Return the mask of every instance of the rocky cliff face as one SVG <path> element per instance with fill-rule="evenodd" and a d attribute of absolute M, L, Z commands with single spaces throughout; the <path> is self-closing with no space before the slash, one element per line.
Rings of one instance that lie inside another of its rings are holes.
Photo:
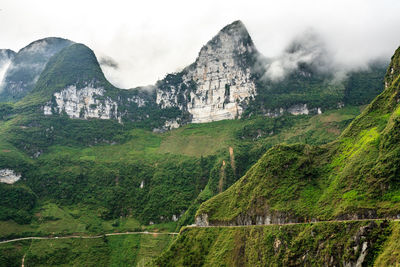
<path fill-rule="evenodd" d="M 214 121 L 226 119 L 233 119 L 241 115 L 244 107 L 256 94 L 256 89 L 252 74 L 251 68 L 258 53 L 244 25 L 240 21 L 236 21 L 222 29 L 217 35 L 202 48 L 195 63 L 186 68 L 183 72 L 169 77 L 158 83 L 157 90 L 157 103 L 161 108 L 172 107 L 179 107 L 181 110 L 189 112 L 192 118 L 191 122 L 198 123 Z"/>
<path fill-rule="evenodd" d="M 0 169 L 0 183 L 3 183 L 12 184 L 18 181 L 21 177 L 21 175 L 14 172 L 14 170 L 8 169 Z"/>
<path fill-rule="evenodd" d="M 122 120 L 118 112 L 118 104 L 109 97 L 104 97 L 104 88 L 96 88 L 92 85 L 89 85 L 83 88 L 79 89 L 72 85 L 59 92 L 54 93 L 52 101 L 47 103 L 43 108 L 44 114 L 47 115 L 51 115 L 54 113 L 60 113 L 64 112 L 71 118 L 81 118 L 86 119 L 90 118 L 109 119 L 115 119 Z"/>

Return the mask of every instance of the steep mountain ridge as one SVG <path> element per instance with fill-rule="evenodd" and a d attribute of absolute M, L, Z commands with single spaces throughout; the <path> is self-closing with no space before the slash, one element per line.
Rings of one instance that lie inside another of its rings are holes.
<path fill-rule="evenodd" d="M 252 68 L 259 54 L 253 43 L 251 38 L 244 25 L 241 21 L 236 21 L 225 27 L 201 49 L 195 62 L 180 73 L 175 74 L 176 80 L 171 82 L 168 78 L 157 83 L 157 103 L 163 108 L 165 107 L 176 106 L 190 114 L 192 123 L 197 123 L 226 119 L 232 119 L 240 117 L 243 111 L 243 106 L 248 105 L 250 100 L 256 95 L 256 89 L 254 80 L 252 76 Z"/>
<path fill-rule="evenodd" d="M 25 47 L 19 50 L 12 60 L 4 76 L 1 94 L 0 95 L 0 101 L 16 101 L 23 98 L 26 95 L 33 89 L 40 75 L 49 59 L 65 47 L 72 44 L 73 42 L 66 39 L 55 37 L 50 37 L 38 40 L 31 43 Z"/>
<path fill-rule="evenodd" d="M 224 192 L 204 203 L 198 210 L 196 220 L 198 225 L 245 225 L 296 222 L 311 220 L 328 220 L 338 218 L 346 219 L 355 218 L 400 217 L 400 207 L 398 201 L 399 188 L 398 184 L 399 170 L 399 131 L 400 119 L 398 109 L 400 87 L 399 64 L 400 49 L 396 49 L 385 78 L 386 89 L 364 111 L 361 115 L 352 122 L 337 141 L 318 147 L 303 145 L 279 145 L 271 149 L 237 182 Z"/>
<path fill-rule="evenodd" d="M 168 118 L 168 109 L 164 110 L 164 114 L 160 114 L 160 110 L 155 103 L 155 93 L 142 88 L 128 89 L 121 89 L 117 88 L 107 81 L 101 69 L 94 52 L 89 48 L 82 44 L 75 43 L 63 49 L 49 60 L 30 94 L 15 104 L 15 113 L 26 112 L 32 113 L 32 111 L 43 114 L 47 116 L 61 116 L 65 113 L 69 118 L 76 119 L 111 119 L 127 123 L 137 122 L 149 124 L 149 127 L 159 127 L 163 125 Z M 147 123 L 150 119 L 153 122 Z"/>
<path fill-rule="evenodd" d="M 305 62 L 299 60 L 288 75 L 282 80 L 277 81 L 265 78 L 265 74 L 275 63 L 274 59 L 265 59 L 257 50 L 244 24 L 240 21 L 235 21 L 225 27 L 201 49 L 195 62 L 178 73 L 169 74 L 163 79 L 157 82 L 154 90 L 141 88 L 122 90 L 115 87 L 106 80 L 91 49 L 77 49 L 77 47 L 64 51 L 63 47 L 69 48 L 72 42 L 64 39 L 56 38 L 48 38 L 36 41 L 19 51 L 7 72 L 4 81 L 3 100 L 17 100 L 27 94 L 27 98 L 21 100 L 22 105 L 38 101 L 38 90 L 42 91 L 41 98 L 48 99 L 47 105 L 42 105 L 42 112 L 48 115 L 60 114 L 64 111 L 71 118 L 87 119 L 92 118 L 116 120 L 120 122 L 144 125 L 144 121 L 151 123 L 154 130 L 163 131 L 190 123 L 200 123 L 251 116 L 257 114 L 274 117 L 289 113 L 294 115 L 311 114 L 319 114 L 328 109 L 340 108 L 345 104 L 364 104 L 381 91 L 379 78 L 384 64 L 378 64 L 369 71 L 358 71 L 349 74 L 348 80 L 337 83 L 332 82 L 333 74 L 328 71 L 319 70 L 327 60 L 323 60 L 323 50 L 318 42 L 310 46 L 304 39 L 295 40 L 287 49 L 287 58 L 296 58 L 305 51 L 318 55 Z M 88 75 L 79 81 L 73 75 Z M 84 79 L 86 89 L 81 85 L 75 86 Z M 302 58 L 311 58 L 307 54 Z M 80 69 L 82 74 L 74 70 Z M 62 80 L 58 77 L 62 73 Z"/>

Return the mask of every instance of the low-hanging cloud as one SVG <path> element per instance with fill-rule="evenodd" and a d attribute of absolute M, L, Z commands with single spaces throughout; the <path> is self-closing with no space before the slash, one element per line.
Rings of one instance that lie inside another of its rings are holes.
<path fill-rule="evenodd" d="M 278 81 L 284 78 L 288 74 L 297 69 L 300 64 L 307 64 L 316 71 L 321 72 L 332 72 L 334 69 L 334 63 L 330 51 L 327 50 L 325 43 L 319 35 L 312 29 L 308 29 L 304 32 L 303 32 L 294 38 L 282 53 L 266 62 L 266 69 L 264 77 L 265 79 L 269 79 L 274 81 Z"/>
<path fill-rule="evenodd" d="M 262 0 L 246 3 L 240 0 L 204 0 L 196 5 L 189 1 L 174 0 L 168 1 L 158 1 L 152 0 L 139 2 L 118 0 L 112 1 L 83 1 L 74 0 L 61 2 L 48 0 L 28 1 L 20 1 L 4 0 L 0 5 L 0 30 L 2 34 L 0 41 L 0 48 L 9 48 L 17 50 L 34 40 L 49 36 L 59 36 L 85 44 L 94 50 L 99 59 L 105 54 L 118 62 L 118 69 L 102 65 L 106 75 L 112 82 L 123 88 L 130 88 L 142 85 L 153 84 L 168 73 L 181 69 L 194 61 L 201 47 L 224 26 L 237 19 L 242 20 L 248 29 L 258 50 L 268 58 L 276 60 L 270 67 L 268 75 L 277 78 L 294 68 L 296 62 L 314 60 L 320 56 L 318 50 L 310 53 L 307 49 L 290 55 L 287 50 L 291 42 L 311 28 L 318 36 L 318 41 L 324 44 L 322 53 L 328 53 L 328 60 L 335 69 L 346 70 L 365 67 L 370 60 L 377 58 L 389 58 L 400 44 L 400 17 L 397 12 L 400 8 L 400 0 L 356 0 L 352 1 L 340 0 L 326 0 L 274 1 Z M 328 68 L 333 67 L 325 63 Z"/>

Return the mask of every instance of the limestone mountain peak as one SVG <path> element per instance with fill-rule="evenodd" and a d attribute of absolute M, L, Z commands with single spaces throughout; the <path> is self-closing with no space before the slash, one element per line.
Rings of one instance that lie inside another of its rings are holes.
<path fill-rule="evenodd" d="M 258 53 L 244 25 L 241 21 L 235 21 L 222 29 L 205 45 L 201 49 L 195 62 L 188 67 L 181 73 L 177 74 L 173 84 L 169 81 L 161 81 L 158 83 L 157 98 L 157 102 L 162 108 L 171 107 L 176 107 L 189 113 L 191 118 L 191 122 L 199 123 L 240 117 L 243 111 L 243 106 L 247 105 L 250 99 L 254 98 L 256 91 L 255 85 L 252 75 L 252 69 Z"/>
<path fill-rule="evenodd" d="M 252 40 L 244 24 L 239 20 L 237 20 L 226 26 L 222 29 L 204 46 L 202 48 L 199 54 L 199 57 L 205 53 L 214 51 L 219 52 L 222 50 L 228 51 L 232 53 L 241 54 L 248 52 L 249 53 L 256 52 L 256 50 Z"/>

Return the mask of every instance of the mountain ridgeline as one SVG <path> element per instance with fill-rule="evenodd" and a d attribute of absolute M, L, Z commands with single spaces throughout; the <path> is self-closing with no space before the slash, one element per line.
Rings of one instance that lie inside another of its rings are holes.
<path fill-rule="evenodd" d="M 296 62 L 296 67 L 279 80 L 269 79 L 265 73 L 274 63 L 274 59 L 266 59 L 257 50 L 242 21 L 236 21 L 224 28 L 201 49 L 195 62 L 180 72 L 166 75 L 164 79 L 157 82 L 152 92 L 141 88 L 122 90 L 114 87 L 106 80 L 92 51 L 86 47 L 61 38 L 46 38 L 32 43 L 18 52 L 12 60 L 3 78 L 1 97 L 3 101 L 21 101 L 25 104 L 41 92 L 40 97 L 49 101 L 42 104 L 42 113 L 50 116 L 64 112 L 71 118 L 87 119 L 91 118 L 108 119 L 165 130 L 189 123 L 198 123 L 246 117 L 256 114 L 261 114 L 274 117 L 286 113 L 297 114 L 315 114 L 346 105 L 358 105 L 367 104 L 383 89 L 382 78 L 387 65 L 379 61 L 371 63 L 369 69 L 351 72 L 342 80 L 335 79 L 333 72 L 321 71 L 320 58 L 316 58 L 314 62 Z M 286 51 L 289 58 L 298 55 L 303 47 L 301 41 L 296 40 Z M 22 99 L 27 94 L 29 99 Z"/>

